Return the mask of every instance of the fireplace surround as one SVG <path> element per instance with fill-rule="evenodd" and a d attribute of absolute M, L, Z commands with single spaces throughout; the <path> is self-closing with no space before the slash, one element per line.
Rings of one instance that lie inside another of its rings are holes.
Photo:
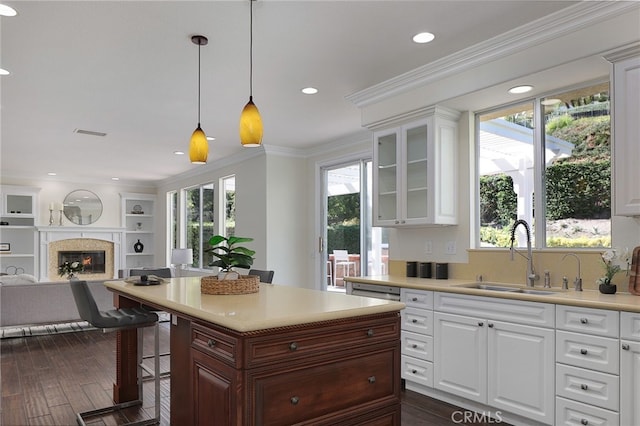
<path fill-rule="evenodd" d="M 117 272 L 121 267 L 121 244 L 124 232 L 124 228 L 52 227 L 40 227 L 39 232 L 39 281 L 63 281 L 67 279 L 58 275 L 58 267 L 61 263 L 60 252 L 73 252 L 77 259 L 84 253 L 93 255 L 91 261 L 100 264 L 98 268 L 92 267 L 86 268 L 85 272 L 80 275 L 81 279 L 91 280 L 112 279 L 117 277 Z"/>

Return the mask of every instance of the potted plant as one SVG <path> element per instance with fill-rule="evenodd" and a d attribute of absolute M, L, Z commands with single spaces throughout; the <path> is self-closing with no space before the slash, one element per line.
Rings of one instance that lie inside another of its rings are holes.
<path fill-rule="evenodd" d="M 208 266 L 216 266 L 222 268 L 217 278 L 221 280 L 238 279 L 239 273 L 232 269 L 236 267 L 238 268 L 249 269 L 253 263 L 255 251 L 239 245 L 243 243 L 253 241 L 253 238 L 231 236 L 227 238 L 221 235 L 215 235 L 210 238 L 209 243 L 212 247 L 206 250 L 212 254 L 217 259 L 212 261 Z"/>
<path fill-rule="evenodd" d="M 617 249 L 612 249 L 604 252 L 601 256 L 604 264 L 605 274 L 604 276 L 597 279 L 596 283 L 599 284 L 599 291 L 604 294 L 614 294 L 617 290 L 617 286 L 612 283 L 613 277 L 622 270 L 621 266 L 615 263 L 618 260 L 628 265 L 629 259 L 629 254 L 627 249 L 621 250 L 619 254 Z"/>

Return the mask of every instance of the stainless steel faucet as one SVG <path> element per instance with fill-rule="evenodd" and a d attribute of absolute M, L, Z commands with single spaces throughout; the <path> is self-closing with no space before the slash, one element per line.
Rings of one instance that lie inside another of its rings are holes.
<path fill-rule="evenodd" d="M 582 286 L 581 270 L 580 259 L 575 253 L 568 253 L 563 256 L 562 260 L 563 260 L 568 256 L 572 256 L 576 258 L 578 263 L 578 274 L 574 281 L 574 287 L 575 291 L 583 291 Z"/>
<path fill-rule="evenodd" d="M 534 287 L 534 283 L 538 278 L 534 270 L 532 254 L 531 235 L 530 228 L 528 224 L 525 220 L 520 219 L 515 222 L 511 230 L 511 244 L 510 249 L 511 259 L 513 262 L 514 256 L 514 252 L 516 252 L 527 259 L 527 273 L 526 282 L 528 287 Z M 527 252 L 526 256 L 519 252 L 514 248 L 515 239 L 515 235 L 516 229 L 519 225 L 523 225 L 526 232 Z"/>

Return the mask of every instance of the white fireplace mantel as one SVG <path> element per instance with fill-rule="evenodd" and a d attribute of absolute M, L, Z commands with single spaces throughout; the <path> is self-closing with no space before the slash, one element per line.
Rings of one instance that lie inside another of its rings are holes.
<path fill-rule="evenodd" d="M 117 278 L 117 272 L 121 267 L 121 247 L 124 235 L 125 228 L 111 228 L 89 227 L 65 226 L 42 226 L 37 227 L 39 240 L 39 271 L 40 275 L 39 280 L 44 281 L 49 280 L 48 274 L 49 258 L 49 244 L 58 241 L 76 239 L 93 239 L 107 241 L 113 243 L 114 248 L 113 271 L 109 271 L 113 278 Z"/>

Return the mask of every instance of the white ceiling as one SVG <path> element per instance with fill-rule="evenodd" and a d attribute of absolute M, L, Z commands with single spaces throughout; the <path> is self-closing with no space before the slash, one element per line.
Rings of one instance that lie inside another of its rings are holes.
<path fill-rule="evenodd" d="M 1 17 L 1 66 L 12 73 L 0 78 L 2 177 L 47 179 L 46 172 L 57 172 L 59 181 L 108 181 L 116 175 L 124 182 L 152 182 L 200 167 L 189 164 L 188 156 L 174 156 L 174 150 L 188 151 L 189 138 L 197 123 L 197 46 L 190 42 L 191 34 L 207 35 L 210 44 L 202 48 L 202 129 L 217 140 L 210 143 L 210 162 L 241 151 L 238 135 L 238 117 L 249 96 L 249 1 L 2 1 L 18 10 L 17 17 Z M 262 115 L 265 130 L 263 142 L 266 146 L 305 149 L 348 137 L 362 130 L 360 110 L 344 97 L 574 4 L 570 1 L 302 1 L 260 0 L 254 4 L 254 100 Z M 421 30 L 436 33 L 436 41 L 425 45 L 413 44 L 410 37 Z M 76 134 L 74 128 L 108 133 L 103 137 Z M 313 96 L 300 94 L 301 87 L 316 86 L 320 92 Z"/>

